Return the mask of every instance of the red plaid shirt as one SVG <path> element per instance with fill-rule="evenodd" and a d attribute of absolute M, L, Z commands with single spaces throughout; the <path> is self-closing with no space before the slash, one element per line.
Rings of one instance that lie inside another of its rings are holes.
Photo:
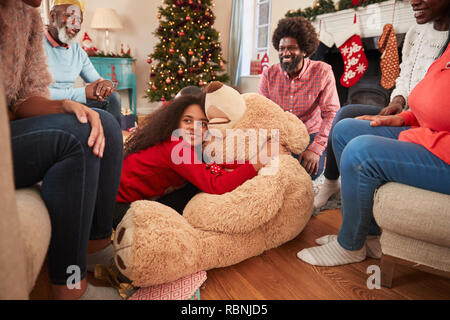
<path fill-rule="evenodd" d="M 340 107 L 339 99 L 331 66 L 323 62 L 304 59 L 304 65 L 298 77 L 291 79 L 287 73 L 281 68 L 280 64 L 274 65 L 264 71 L 259 86 L 259 93 L 270 99 L 279 105 L 285 110 L 294 114 L 303 121 L 310 135 L 316 133 L 317 134 L 308 149 L 319 155 L 326 149 L 329 132 L 336 113 Z"/>

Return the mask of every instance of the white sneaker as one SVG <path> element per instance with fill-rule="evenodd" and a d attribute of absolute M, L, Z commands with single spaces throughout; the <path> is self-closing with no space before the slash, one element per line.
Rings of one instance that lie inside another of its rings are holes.
<path fill-rule="evenodd" d="M 319 190 L 317 194 L 314 199 L 314 208 L 319 209 L 327 204 L 328 201 L 332 196 L 340 191 L 340 179 L 336 180 L 330 180 L 326 178 L 325 178 L 324 182 L 319 188 Z"/>

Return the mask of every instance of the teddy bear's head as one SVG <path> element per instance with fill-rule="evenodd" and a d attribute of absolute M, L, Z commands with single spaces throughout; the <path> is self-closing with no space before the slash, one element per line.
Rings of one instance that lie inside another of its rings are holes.
<path fill-rule="evenodd" d="M 213 134 L 212 142 L 207 146 L 223 152 L 222 156 L 215 154 L 216 159 L 223 157 L 223 161 L 248 160 L 251 149 L 252 141 L 255 137 L 260 140 L 264 139 L 277 138 L 285 149 L 295 154 L 299 154 L 305 150 L 309 142 L 309 136 L 305 126 L 296 116 L 288 112 L 283 111 L 281 107 L 269 99 L 257 93 L 248 93 L 242 95 L 234 89 L 219 82 L 212 82 L 206 87 L 205 110 L 209 123 L 209 129 Z M 221 142 L 222 137 L 223 148 L 217 147 Z"/>

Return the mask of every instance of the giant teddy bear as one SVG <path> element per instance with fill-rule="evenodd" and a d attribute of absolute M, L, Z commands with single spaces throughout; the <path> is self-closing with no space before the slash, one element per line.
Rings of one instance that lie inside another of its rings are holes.
<path fill-rule="evenodd" d="M 169 282 L 198 271 L 233 265 L 251 257 L 259 255 L 269 249 L 277 247 L 296 237 L 303 229 L 312 215 L 314 194 L 311 178 L 290 152 L 298 154 L 304 151 L 309 141 L 309 136 L 303 123 L 295 115 L 284 111 L 277 105 L 265 97 L 255 93 L 240 94 L 232 88 L 214 81 L 206 89 L 205 110 L 210 122 L 210 128 L 215 128 L 225 135 L 232 131 L 226 129 L 242 129 L 238 133 L 244 134 L 249 129 L 277 130 L 280 143 L 287 152 L 274 158 L 259 171 L 258 175 L 242 184 L 233 191 L 220 195 L 200 193 L 189 201 L 182 215 L 166 206 L 154 201 L 137 201 L 133 203 L 121 222 L 117 227 L 114 242 L 116 264 L 121 272 L 132 281 L 133 285 L 141 287 Z M 223 154 L 215 154 L 215 159 L 232 154 L 236 160 L 249 158 L 249 148 L 238 148 L 224 140 L 222 149 Z"/>

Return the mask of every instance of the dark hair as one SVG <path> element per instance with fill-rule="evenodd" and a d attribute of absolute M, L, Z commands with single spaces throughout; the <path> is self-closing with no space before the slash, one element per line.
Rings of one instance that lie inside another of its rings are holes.
<path fill-rule="evenodd" d="M 202 90 L 202 89 L 196 86 L 188 86 L 183 88 L 179 91 L 179 95 L 201 95 L 203 91 Z"/>
<path fill-rule="evenodd" d="M 129 136 L 124 145 L 124 157 L 163 142 L 169 139 L 174 131 L 179 128 L 179 125 L 182 115 L 188 106 L 195 104 L 199 104 L 204 112 L 204 104 L 205 94 L 201 95 L 183 95 L 169 102 L 144 118 L 134 133 Z"/>
<path fill-rule="evenodd" d="M 317 49 L 319 42 L 318 36 L 313 25 L 309 21 L 303 17 L 299 16 L 300 17 L 295 17 L 285 18 L 279 21 L 277 27 L 274 32 L 272 39 L 272 43 L 274 47 L 278 52 L 279 48 L 279 44 L 281 39 L 287 37 L 291 37 L 296 39 L 298 45 L 301 51 L 305 52 L 307 57 L 311 56 Z"/>

